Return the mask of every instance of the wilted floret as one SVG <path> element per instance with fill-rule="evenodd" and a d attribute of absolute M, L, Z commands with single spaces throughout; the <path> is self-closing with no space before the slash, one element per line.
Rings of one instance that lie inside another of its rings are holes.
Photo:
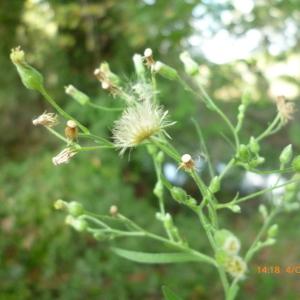
<path fill-rule="evenodd" d="M 58 124 L 58 119 L 57 115 L 53 113 L 48 113 L 46 112 L 44 113 L 32 121 L 33 125 L 38 126 L 36 125 L 41 125 L 47 127 L 52 127 Z"/>
<path fill-rule="evenodd" d="M 64 148 L 59 154 L 52 158 L 52 161 L 55 166 L 62 164 L 66 164 L 69 163 L 70 159 L 77 153 L 75 150 L 68 148 Z"/>

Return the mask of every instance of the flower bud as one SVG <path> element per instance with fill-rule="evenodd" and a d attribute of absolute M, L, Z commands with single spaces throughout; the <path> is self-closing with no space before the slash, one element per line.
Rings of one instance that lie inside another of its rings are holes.
<path fill-rule="evenodd" d="M 268 214 L 266 206 L 262 204 L 260 204 L 258 209 L 260 214 L 261 214 L 264 220 L 268 217 Z"/>
<path fill-rule="evenodd" d="M 88 225 L 86 221 L 84 219 L 80 218 L 74 218 L 74 216 L 70 215 L 68 215 L 65 220 L 65 223 L 71 226 L 76 230 L 80 232 L 81 232 L 85 231 L 88 227 Z"/>
<path fill-rule="evenodd" d="M 240 213 L 241 211 L 241 207 L 238 205 L 232 205 L 228 207 L 232 212 L 236 213 Z"/>
<path fill-rule="evenodd" d="M 292 146 L 291 144 L 287 146 L 282 150 L 282 151 L 280 155 L 279 160 L 282 165 L 285 165 L 289 163 L 292 158 L 293 152 Z"/>
<path fill-rule="evenodd" d="M 155 195 L 159 198 L 163 197 L 163 185 L 161 181 L 159 179 L 156 184 L 153 191 Z"/>
<path fill-rule="evenodd" d="M 243 162 L 249 162 L 249 161 L 251 157 L 249 150 L 247 146 L 243 144 L 241 144 L 239 148 L 238 155 L 239 159 Z"/>
<path fill-rule="evenodd" d="M 278 230 L 278 226 L 277 224 L 273 224 L 269 229 L 267 234 L 269 238 L 273 238 L 277 236 Z"/>
<path fill-rule="evenodd" d="M 197 75 L 199 72 L 199 67 L 197 63 L 193 60 L 188 52 L 182 52 L 179 57 L 182 62 L 184 65 L 185 71 L 188 75 L 193 76 Z"/>
<path fill-rule="evenodd" d="M 156 156 L 156 159 L 159 164 L 162 164 L 164 159 L 164 153 L 161 151 L 160 150 Z"/>
<path fill-rule="evenodd" d="M 170 80 L 174 80 L 178 79 L 178 75 L 177 71 L 173 68 L 159 61 L 155 62 L 153 70 L 154 70 L 154 72 L 158 73 L 163 77 Z"/>
<path fill-rule="evenodd" d="M 179 187 L 173 187 L 170 192 L 171 192 L 171 194 L 174 200 L 180 203 L 184 203 L 187 199 L 188 197 L 186 191 Z"/>
<path fill-rule="evenodd" d="M 111 206 L 109 211 L 112 216 L 116 216 L 118 213 L 118 207 L 115 205 L 113 205 Z"/>
<path fill-rule="evenodd" d="M 230 256 L 226 262 L 224 266 L 225 270 L 226 271 L 234 278 L 238 280 L 243 279 L 247 270 L 247 266 L 243 259 L 241 257 L 237 256 Z"/>
<path fill-rule="evenodd" d="M 223 246 L 221 247 L 225 250 L 224 251 L 231 255 L 234 255 L 239 253 L 241 245 L 239 240 L 233 235 L 230 236 L 228 236 L 224 242 Z"/>
<path fill-rule="evenodd" d="M 72 216 L 77 217 L 83 214 L 84 213 L 84 209 L 82 205 L 82 204 L 79 203 L 75 201 L 71 201 L 73 202 L 68 203 L 68 211 Z"/>
<path fill-rule="evenodd" d="M 44 89 L 43 80 L 43 76 L 37 70 L 32 67 L 26 62 L 25 55 L 24 51 L 19 47 L 18 47 L 11 50 L 10 58 L 16 67 L 19 74 L 22 82 L 26 88 L 33 90 L 36 90 L 40 92 Z"/>
<path fill-rule="evenodd" d="M 217 176 L 215 176 L 212 180 L 209 186 L 209 188 L 210 192 L 214 194 L 215 193 L 217 193 L 220 189 L 221 181 L 220 183 L 220 178 Z"/>
<path fill-rule="evenodd" d="M 68 203 L 60 199 L 56 200 L 54 204 L 54 208 L 58 210 L 63 210 L 67 209 L 68 205 Z"/>
<path fill-rule="evenodd" d="M 251 137 L 250 140 L 249 144 L 250 150 L 252 153 L 257 154 L 258 154 L 260 150 L 260 146 L 259 144 L 254 137 Z"/>
<path fill-rule="evenodd" d="M 83 106 L 90 102 L 90 98 L 85 94 L 77 89 L 77 88 L 72 85 L 69 85 L 65 87 L 65 90 L 66 94 L 70 95 L 71 97 L 81 105 Z"/>
<path fill-rule="evenodd" d="M 300 155 L 296 156 L 293 160 L 292 165 L 294 169 L 296 172 L 300 172 Z"/>
<path fill-rule="evenodd" d="M 139 78 L 144 80 L 145 78 L 145 68 L 143 62 L 143 57 L 139 54 L 134 54 L 133 59 L 135 70 L 136 73 L 138 77 Z"/>

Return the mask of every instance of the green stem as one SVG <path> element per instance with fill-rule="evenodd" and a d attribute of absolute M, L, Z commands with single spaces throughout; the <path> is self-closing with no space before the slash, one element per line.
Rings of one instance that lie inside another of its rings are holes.
<path fill-rule="evenodd" d="M 270 135 L 271 135 L 274 128 L 277 124 L 279 122 L 278 126 L 279 125 L 281 124 L 281 117 L 279 113 L 278 113 L 276 117 L 275 117 L 273 121 L 264 132 L 259 135 L 256 139 L 256 141 L 260 141 Z M 282 127 L 281 126 L 276 129 L 278 130 Z"/>
<path fill-rule="evenodd" d="M 92 102 L 88 102 L 88 104 L 89 106 L 99 110 L 111 112 L 118 111 L 122 111 L 125 109 L 120 107 L 116 107 L 110 108 L 112 107 L 107 107 L 96 104 L 95 104 Z"/>
<path fill-rule="evenodd" d="M 44 97 L 57 111 L 60 115 L 66 119 L 70 119 L 75 121 L 78 126 L 84 133 L 88 134 L 89 132 L 88 128 L 83 125 L 78 121 L 62 109 L 48 93 L 43 87 L 40 91 L 40 92 Z"/>

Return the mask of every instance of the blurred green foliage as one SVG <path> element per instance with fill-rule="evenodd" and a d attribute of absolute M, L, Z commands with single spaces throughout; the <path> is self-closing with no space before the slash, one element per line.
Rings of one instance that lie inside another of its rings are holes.
<path fill-rule="evenodd" d="M 217 98 L 224 99 L 218 91 L 222 90 L 229 102 L 222 105 L 227 113 L 234 119 L 241 91 L 248 85 L 240 71 L 241 64 L 257 79 L 253 89 L 257 101 L 251 107 L 245 128 L 249 138 L 254 132 L 259 132 L 275 111 L 274 105 L 267 101 L 267 90 L 270 83 L 258 66 L 261 59 L 270 64 L 285 61 L 296 52 L 300 39 L 298 34 L 295 43 L 277 55 L 271 55 L 269 51 L 272 35 L 282 34 L 288 21 L 299 21 L 299 1 L 263 1 L 255 6 L 250 19 L 244 19 L 230 1 L 209 1 L 181 0 L 167 1 L 117 0 L 45 1 L 4 0 L 0 2 L 0 84 L 1 145 L 0 152 L 0 232 L 0 300 L 32 299 L 103 299 L 107 300 L 136 299 L 162 299 L 161 286 L 165 284 L 173 289 L 185 299 L 219 299 L 221 290 L 208 268 L 190 265 L 147 267 L 124 261 L 110 253 L 108 244 L 94 241 L 88 236 L 79 236 L 64 225 L 63 217 L 52 209 L 53 201 L 59 198 L 79 201 L 92 210 L 99 212 L 107 211 L 112 204 L 118 205 L 121 211 L 152 230 L 161 231 L 153 222 L 157 204 L 152 192 L 154 180 L 151 162 L 145 158 L 144 149 L 139 149 L 132 153 L 130 160 L 118 157 L 117 153 L 103 151 L 78 157 L 69 165 L 55 169 L 50 158 L 59 151 L 59 144 L 41 128 L 32 128 L 31 119 L 49 108 L 36 93 L 25 90 L 8 58 L 10 49 L 19 44 L 26 50 L 30 62 L 44 73 L 48 88 L 61 105 L 100 135 L 109 136 L 113 120 L 117 117 L 117 113 L 107 114 L 80 107 L 64 94 L 63 87 L 71 83 L 91 96 L 95 102 L 108 105 L 112 100 L 100 88 L 92 72 L 103 59 L 109 61 L 113 70 L 129 82 L 133 82 L 132 71 L 131 56 L 137 52 L 141 53 L 149 45 L 159 59 L 180 68 L 178 54 L 185 48 L 189 48 L 188 37 L 194 32 L 193 21 L 209 16 L 215 20 L 211 35 L 225 27 L 234 35 L 241 36 L 253 28 L 266 32 L 257 56 L 223 65 L 212 64 L 201 52 L 195 53 L 197 59 L 210 70 L 208 90 Z M 215 163 L 224 160 L 230 148 L 221 136 L 229 134 L 218 118 L 208 113 L 200 102 L 193 101 L 190 95 L 177 86 L 161 80 L 159 84 L 162 100 L 178 123 L 170 132 L 179 150 L 199 154 L 199 146 L 194 143 L 195 132 L 189 118 L 195 117 L 201 124 Z M 257 274 L 253 266 L 242 299 L 264 299 L 298 299 L 297 275 L 283 274 L 277 276 Z M 265 250 L 257 259 L 257 264 L 274 264 L 284 265 L 300 263 L 297 235 L 300 222 L 294 215 L 281 219 L 281 240 L 275 248 Z M 293 122 L 279 136 L 269 139 L 263 150 L 270 166 L 275 165 L 282 146 L 290 142 L 294 143 L 296 153 L 300 147 L 299 123 Z M 196 227 L 190 215 L 170 201 L 167 208 L 175 213 L 175 219 L 182 227 L 185 235 L 195 241 L 196 246 L 207 247 L 200 226 Z M 243 233 L 240 239 L 246 243 L 253 236 L 260 221 L 251 217 L 257 202 L 251 202 L 247 208 L 247 219 L 230 215 L 223 217 L 233 228 Z M 117 242 L 134 249 L 154 247 L 145 242 L 126 240 Z M 223 11 L 228 11 L 238 16 L 226 25 L 221 17 Z M 236 178 L 226 185 L 224 197 L 231 192 Z M 291 76 L 285 79 L 299 88 L 298 79 Z M 195 6 L 205 12 L 195 18 Z"/>

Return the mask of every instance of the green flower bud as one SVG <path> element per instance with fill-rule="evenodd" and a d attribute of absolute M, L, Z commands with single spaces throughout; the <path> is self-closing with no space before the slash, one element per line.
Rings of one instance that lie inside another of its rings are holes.
<path fill-rule="evenodd" d="M 289 163 L 292 158 L 293 152 L 292 146 L 291 144 L 287 146 L 282 150 L 282 151 L 280 155 L 279 160 L 282 165 L 285 165 Z"/>
<path fill-rule="evenodd" d="M 82 205 L 82 204 L 79 203 L 75 201 L 71 201 L 73 202 L 68 203 L 68 211 L 72 216 L 77 217 L 83 214 L 84 213 L 84 209 Z"/>
<path fill-rule="evenodd" d="M 68 203 L 60 199 L 59 198 L 56 202 L 55 200 L 54 207 L 54 208 L 58 210 L 62 210 L 67 209 L 68 205 Z"/>
<path fill-rule="evenodd" d="M 300 155 L 297 156 L 293 159 L 292 166 L 296 172 L 300 172 Z"/>
<path fill-rule="evenodd" d="M 163 197 L 163 185 L 161 181 L 158 181 L 155 186 L 153 191 L 155 195 L 159 198 Z"/>
<path fill-rule="evenodd" d="M 143 79 L 145 78 L 145 69 L 143 61 L 143 57 L 139 54 L 134 54 L 133 59 L 135 69 L 136 75 L 137 73 L 138 78 Z"/>
<path fill-rule="evenodd" d="M 260 214 L 261 214 L 264 220 L 268 217 L 268 212 L 266 206 L 262 204 L 260 204 L 258 209 Z"/>
<path fill-rule="evenodd" d="M 212 180 L 209 186 L 209 189 L 213 194 L 218 192 L 220 190 L 221 182 L 219 177 L 217 176 L 215 176 Z"/>
<path fill-rule="evenodd" d="M 159 164 L 162 164 L 164 159 L 164 153 L 161 151 L 160 150 L 156 157 L 157 160 Z"/>
<path fill-rule="evenodd" d="M 251 137 L 250 140 L 249 144 L 250 150 L 252 153 L 257 154 L 258 154 L 260 150 L 260 146 L 259 144 L 254 137 Z"/>
<path fill-rule="evenodd" d="M 267 234 L 269 238 L 273 238 L 277 236 L 278 230 L 278 226 L 277 224 L 273 224 L 269 229 Z"/>
<path fill-rule="evenodd" d="M 66 94 L 70 95 L 71 97 L 81 105 L 83 106 L 90 102 L 90 98 L 85 94 L 77 89 L 77 88 L 72 85 L 69 85 L 65 87 L 65 90 Z"/>
<path fill-rule="evenodd" d="M 88 226 L 87 222 L 83 219 L 79 218 L 74 218 L 74 216 L 70 215 L 68 215 L 65 220 L 66 224 L 70 225 L 71 226 L 76 230 L 80 232 L 81 232 L 85 231 L 88 227 Z"/>
<path fill-rule="evenodd" d="M 43 80 L 43 76 L 37 70 L 32 67 L 26 62 L 24 50 L 23 52 L 20 47 L 11 50 L 10 58 L 16 67 L 19 74 L 22 82 L 26 88 L 33 90 L 35 90 L 40 92 L 44 89 Z"/>
<path fill-rule="evenodd" d="M 249 161 L 251 157 L 250 151 L 249 150 L 247 146 L 243 144 L 241 144 L 239 148 L 238 155 L 239 159 L 243 162 L 249 162 Z"/>
<path fill-rule="evenodd" d="M 156 61 L 154 65 L 154 70 L 155 72 L 160 74 L 163 77 L 170 80 L 174 80 L 178 79 L 178 75 L 177 71 L 173 68 L 159 61 Z"/>
<path fill-rule="evenodd" d="M 182 188 L 178 187 L 173 187 L 170 192 L 171 192 L 171 194 L 174 200 L 180 203 L 184 203 L 188 198 L 188 196 L 186 192 Z"/>
<path fill-rule="evenodd" d="M 197 75 L 199 72 L 199 67 L 197 63 L 193 60 L 188 52 L 184 52 L 179 55 L 180 59 L 184 65 L 185 71 L 188 75 L 193 76 Z"/>
<path fill-rule="evenodd" d="M 236 213 L 240 213 L 241 211 L 241 207 L 238 205 L 233 205 L 228 207 L 232 212 Z"/>

